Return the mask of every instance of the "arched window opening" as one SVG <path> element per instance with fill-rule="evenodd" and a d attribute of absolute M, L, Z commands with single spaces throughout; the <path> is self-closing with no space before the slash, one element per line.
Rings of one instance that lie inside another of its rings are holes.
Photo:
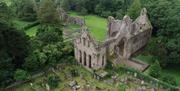
<path fill-rule="evenodd" d="M 104 54 L 102 57 L 102 66 L 104 66 Z"/>
<path fill-rule="evenodd" d="M 85 46 L 86 45 L 86 41 L 84 37 L 83 39 L 83 45 Z"/>
<path fill-rule="evenodd" d="M 82 54 L 80 49 L 79 54 L 79 62 L 82 63 Z"/>
<path fill-rule="evenodd" d="M 91 63 L 92 63 L 91 60 L 91 55 L 89 55 L 89 68 L 92 68 Z"/>
<path fill-rule="evenodd" d="M 84 66 L 88 65 L 87 64 L 86 59 L 86 53 L 84 51 Z"/>

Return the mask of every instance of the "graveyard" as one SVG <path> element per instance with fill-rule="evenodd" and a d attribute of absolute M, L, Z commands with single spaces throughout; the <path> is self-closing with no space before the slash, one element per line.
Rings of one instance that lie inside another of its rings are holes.
<path fill-rule="evenodd" d="M 56 68 L 58 69 L 54 69 L 49 72 L 47 76 L 45 76 L 39 77 L 33 80 L 15 88 L 14 87 L 14 91 L 49 91 L 47 90 L 51 88 L 45 84 L 47 84 L 47 77 L 51 75 L 55 75 L 59 77 L 60 81 L 58 86 L 54 90 L 52 87 L 53 91 L 71 91 L 74 89 L 77 91 L 121 91 L 120 89 L 126 89 L 124 90 L 127 91 L 135 91 L 135 90 L 139 91 L 143 91 L 143 89 L 146 89 L 146 91 L 150 91 L 154 90 L 161 91 L 165 91 L 165 89 L 159 87 L 155 84 L 151 84 L 147 83 L 144 81 L 136 78 L 137 74 L 129 75 L 131 73 L 125 72 L 124 72 L 121 70 L 112 73 L 114 74 L 110 75 L 109 75 L 103 78 L 99 79 L 93 77 L 93 73 L 89 72 L 83 67 L 79 65 L 58 65 L 60 66 Z M 74 70 L 76 71 L 75 74 L 70 71 Z M 77 84 L 77 88 L 76 88 L 72 86 L 76 86 Z"/>

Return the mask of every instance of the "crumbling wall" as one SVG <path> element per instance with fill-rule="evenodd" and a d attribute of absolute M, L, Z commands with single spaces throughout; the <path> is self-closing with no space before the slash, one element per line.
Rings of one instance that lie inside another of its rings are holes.
<path fill-rule="evenodd" d="M 75 17 L 69 16 L 68 19 L 68 23 L 72 24 L 76 24 L 82 26 L 86 25 L 85 24 L 85 20 L 83 18 L 77 17 L 73 16 Z"/>
<path fill-rule="evenodd" d="M 76 24 L 80 26 L 84 26 L 85 24 L 85 20 L 83 18 L 76 16 L 71 16 L 66 13 L 62 8 L 57 8 L 59 15 L 60 19 L 64 22 L 62 23 L 71 24 Z"/>
<path fill-rule="evenodd" d="M 106 63 L 107 57 L 111 52 L 114 52 L 116 55 L 117 59 L 123 59 L 129 60 L 127 59 L 131 58 L 131 55 L 139 50 L 145 46 L 148 42 L 151 36 L 152 31 L 152 27 L 147 16 L 147 12 L 146 9 L 142 9 L 140 16 L 133 22 L 132 21 L 128 15 L 124 16 L 123 20 L 116 20 L 112 17 L 109 17 L 108 20 L 108 36 L 109 36 L 104 43 L 100 44 L 96 43 L 95 40 L 93 40 L 87 31 L 87 29 L 83 30 L 80 36 L 81 37 L 76 38 L 74 43 L 75 47 L 75 51 L 76 59 L 79 60 L 79 55 L 77 51 L 80 50 L 84 52 L 88 53 L 88 55 L 91 55 L 92 59 L 91 58 L 92 64 L 92 68 L 100 68 L 104 67 Z M 71 23 L 72 22 L 84 25 L 81 19 L 72 19 Z M 89 46 L 88 46 L 83 43 L 84 41 L 88 43 Z M 84 63 L 80 63 L 83 64 L 84 66 Z M 88 66 L 86 65 L 85 65 L 86 67 Z M 77 42 L 80 41 L 82 42 Z"/>

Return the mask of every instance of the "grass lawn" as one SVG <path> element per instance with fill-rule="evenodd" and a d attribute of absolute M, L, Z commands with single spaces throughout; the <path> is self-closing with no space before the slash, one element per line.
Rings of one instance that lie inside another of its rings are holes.
<path fill-rule="evenodd" d="M 12 24 L 13 23 L 15 28 L 20 29 L 21 29 L 28 25 L 28 24 L 32 24 L 33 22 L 22 21 L 17 19 L 13 20 Z"/>
<path fill-rule="evenodd" d="M 39 25 L 35 26 L 25 31 L 25 32 L 28 36 L 32 37 L 36 36 L 37 30 L 38 32 Z"/>
<path fill-rule="evenodd" d="M 14 20 L 13 21 L 14 27 L 18 29 L 22 29 L 23 28 L 29 24 L 35 23 L 33 22 L 22 21 L 17 19 L 16 19 Z M 35 26 L 29 29 L 25 30 L 25 33 L 29 36 L 31 37 L 36 36 L 37 30 L 39 26 L 38 24 L 37 26 Z"/>
<path fill-rule="evenodd" d="M 105 40 L 107 33 L 107 20 L 104 18 L 94 15 L 85 15 L 87 16 L 78 15 L 78 13 L 74 12 L 70 12 L 70 15 L 73 16 L 78 16 L 84 18 L 87 26 L 90 32 L 90 33 L 92 36 L 93 37 L 98 41 L 102 41 Z"/>
<path fill-rule="evenodd" d="M 154 62 L 153 58 L 154 57 L 150 55 L 144 56 L 146 55 L 139 55 L 136 57 L 135 58 L 140 60 L 149 64 L 152 64 Z"/>

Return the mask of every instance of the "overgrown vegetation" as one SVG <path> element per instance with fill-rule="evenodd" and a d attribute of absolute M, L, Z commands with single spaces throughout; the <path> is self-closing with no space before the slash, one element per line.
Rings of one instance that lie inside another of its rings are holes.
<path fill-rule="evenodd" d="M 150 75 L 158 78 L 172 85 L 176 85 L 180 84 L 180 80 L 175 80 L 174 77 L 179 77 L 179 69 L 174 69 L 163 71 L 165 69 L 169 69 L 180 65 L 180 30 L 179 32 L 180 26 L 180 12 L 180 0 L 40 0 L 1 0 L 0 3 L 0 74 L 0 90 L 5 87 L 16 81 L 22 81 L 26 79 L 30 75 L 36 72 L 41 71 L 45 71 L 47 68 L 56 66 L 57 63 L 63 63 L 70 64 L 74 61 L 73 52 L 73 48 L 72 43 L 64 42 L 61 23 L 62 23 L 59 19 L 58 13 L 56 9 L 58 6 L 62 6 L 67 12 L 71 11 L 80 13 L 80 16 L 86 16 L 82 18 L 87 19 L 87 24 L 92 35 L 99 40 L 105 39 L 106 35 L 106 21 L 103 17 L 113 16 L 116 18 L 121 19 L 126 14 L 130 15 L 134 19 L 138 16 L 141 8 L 146 7 L 148 11 L 148 15 L 153 26 L 153 37 L 149 43 L 143 54 L 144 56 L 149 55 L 148 63 L 153 64 L 150 69 Z M 50 77 L 50 84 L 57 81 L 56 77 Z M 177 75 L 165 75 L 169 72 L 173 72 Z M 56 88 L 57 84 L 51 84 Z M 96 23 L 97 21 L 101 21 L 101 23 Z M 76 73 L 76 72 L 72 70 L 72 73 Z M 156 59 L 160 62 L 155 62 Z M 108 65 L 110 69 L 111 65 Z M 162 69 L 162 74 L 160 74 Z M 72 13 L 69 14 L 73 15 Z"/>
<path fill-rule="evenodd" d="M 54 67 L 57 63 L 66 63 L 66 59 L 73 60 L 73 48 L 71 44 L 63 42 L 61 22 L 58 17 L 56 9 L 56 5 L 50 0 L 43 0 L 40 5 L 36 4 L 40 2 L 34 2 L 34 0 L 12 0 L 10 6 L 7 6 L 5 2 L 0 2 L 0 9 L 1 7 L 0 14 L 0 47 L 1 45 L 0 52 L 0 73 L 1 71 L 0 78 L 0 89 L 1 89 L 7 86 L 16 81 L 23 81 L 27 79 L 28 79 L 29 74 L 32 75 L 36 72 L 45 70 L 50 67 Z M 31 38 L 25 34 L 26 30 L 26 29 L 30 29 L 35 26 L 39 26 L 39 27 L 35 36 Z M 16 22 L 16 24 L 14 24 L 14 19 L 27 22 L 35 22 L 33 23 Z M 13 16 L 17 13 L 17 17 Z M 54 77 L 50 80 L 54 81 Z M 18 26 L 16 26 L 17 23 Z M 52 85 L 55 86 L 55 84 Z"/>

